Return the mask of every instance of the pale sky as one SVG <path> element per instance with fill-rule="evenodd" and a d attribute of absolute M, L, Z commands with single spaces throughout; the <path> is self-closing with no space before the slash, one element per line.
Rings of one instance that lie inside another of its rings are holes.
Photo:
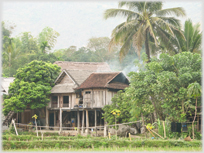
<path fill-rule="evenodd" d="M 92 37 L 111 37 L 111 31 L 119 24 L 125 20 L 119 17 L 115 18 L 111 18 L 107 20 L 103 19 L 103 14 L 106 9 L 113 8 L 118 8 L 118 2 L 116 1 L 76 1 L 48 1 L 36 2 L 32 1 L 28 2 L 24 1 L 4 1 L 2 7 L 2 20 L 6 22 L 13 23 L 17 26 L 14 30 L 13 35 L 14 37 L 22 32 L 31 32 L 32 36 L 37 36 L 46 26 L 51 27 L 59 33 L 60 35 L 57 40 L 57 42 L 54 49 L 58 49 L 67 48 L 73 45 L 79 48 L 87 45 L 88 40 Z M 180 18 L 183 24 L 188 17 L 195 23 L 201 23 L 202 19 L 202 1 L 178 1 L 170 1 L 164 2 L 163 8 L 182 7 L 186 10 L 187 17 L 183 18 Z"/>

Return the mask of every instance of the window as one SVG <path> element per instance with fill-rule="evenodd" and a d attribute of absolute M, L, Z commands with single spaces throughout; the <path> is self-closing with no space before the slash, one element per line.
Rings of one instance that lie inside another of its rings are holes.
<path fill-rule="evenodd" d="M 52 105 L 51 103 L 52 106 L 50 107 L 57 107 L 58 103 L 58 96 L 52 96 Z"/>
<path fill-rule="evenodd" d="M 52 103 L 57 103 L 58 99 L 58 97 L 56 96 L 52 96 Z"/>
<path fill-rule="evenodd" d="M 86 91 L 85 94 L 91 94 L 91 91 Z"/>
<path fill-rule="evenodd" d="M 63 107 L 69 107 L 69 96 L 63 96 Z"/>

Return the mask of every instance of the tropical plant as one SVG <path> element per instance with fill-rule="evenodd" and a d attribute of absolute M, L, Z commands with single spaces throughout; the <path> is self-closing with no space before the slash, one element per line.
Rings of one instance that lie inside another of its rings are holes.
<path fill-rule="evenodd" d="M 57 38 L 60 34 L 52 28 L 48 27 L 45 27 L 42 31 L 38 36 L 38 44 L 40 44 L 40 47 L 43 43 L 43 46 L 48 47 L 47 48 L 48 50 L 47 51 L 51 50 L 55 45 L 57 41 Z M 45 47 L 41 47 L 43 48 Z"/>
<path fill-rule="evenodd" d="M 199 96 L 200 98 L 201 94 L 201 87 L 199 83 L 195 82 L 193 83 L 191 83 L 188 87 L 188 95 L 189 95 L 195 99 L 196 99 L 195 110 L 195 114 L 192 124 L 192 128 L 193 140 L 194 138 L 194 123 L 196 118 L 197 108 L 197 100 Z"/>
<path fill-rule="evenodd" d="M 121 16 L 126 17 L 126 21 L 120 24 L 113 29 L 112 34 L 112 38 L 110 42 L 110 50 L 113 45 L 118 44 L 122 44 L 120 51 L 120 59 L 122 59 L 128 52 L 131 46 L 132 45 L 136 47 L 137 54 L 140 55 L 141 47 L 145 44 L 146 53 L 148 57 L 148 61 L 150 61 L 150 53 L 152 53 L 159 50 L 160 43 L 167 45 L 172 48 L 174 47 L 169 42 L 171 37 L 175 37 L 175 33 L 179 34 L 185 39 L 181 31 L 179 30 L 181 26 L 179 20 L 173 17 L 169 17 L 169 15 L 174 15 L 178 17 L 185 16 L 185 11 L 180 7 L 174 8 L 162 9 L 163 2 L 128 2 L 122 1 L 124 2 L 119 2 L 119 9 L 110 9 L 106 10 L 104 14 L 104 18 L 107 19 L 111 17 Z M 125 6 L 129 9 L 122 9 L 123 6 Z"/>
<path fill-rule="evenodd" d="M 198 23 L 194 25 L 193 26 L 193 22 L 189 19 L 185 21 L 184 28 L 182 31 L 182 32 L 185 37 L 185 39 L 184 39 L 179 35 L 176 32 L 176 37 L 172 37 L 170 38 L 171 42 L 171 44 L 174 44 L 174 48 L 170 48 L 167 46 L 163 46 L 164 51 L 170 52 L 172 49 L 174 53 L 184 52 L 201 53 L 201 48 L 202 36 L 202 32 L 200 30 L 200 24 Z M 162 44 L 161 45 L 162 47 Z"/>
<path fill-rule="evenodd" d="M 40 46 L 41 51 L 43 52 L 41 53 L 46 53 L 46 48 L 50 50 L 51 48 L 48 44 L 48 42 L 46 41 L 44 42 L 42 42 Z"/>

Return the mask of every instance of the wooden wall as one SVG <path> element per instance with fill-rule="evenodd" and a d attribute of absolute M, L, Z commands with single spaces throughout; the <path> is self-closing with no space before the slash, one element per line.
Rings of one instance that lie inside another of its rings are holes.
<path fill-rule="evenodd" d="M 88 102 L 87 100 L 88 96 L 85 93 L 89 91 L 91 92 L 90 97 L 89 103 L 90 102 L 93 102 L 93 107 L 96 107 L 101 108 L 112 103 L 111 98 L 112 100 L 112 97 L 118 92 L 110 91 L 107 89 L 87 89 L 83 91 L 83 102 Z"/>

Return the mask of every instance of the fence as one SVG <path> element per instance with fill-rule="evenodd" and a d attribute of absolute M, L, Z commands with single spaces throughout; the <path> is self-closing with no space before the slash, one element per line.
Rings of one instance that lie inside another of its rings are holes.
<path fill-rule="evenodd" d="M 61 131 L 66 131 L 66 130 L 71 132 L 72 131 L 76 131 L 80 132 L 80 131 L 84 132 L 85 129 L 88 129 L 89 133 L 91 130 L 91 132 L 95 132 L 102 131 L 106 130 L 106 128 L 117 127 L 120 125 L 124 125 L 140 122 L 142 121 L 136 121 L 134 122 L 123 123 L 111 125 L 98 126 L 88 127 L 61 127 Z M 60 131 L 60 127 L 58 126 L 59 127 L 53 126 L 37 126 L 37 129 L 43 131 L 49 132 Z M 25 124 L 19 123 L 15 123 L 16 127 L 19 128 L 23 129 L 24 131 L 28 131 L 36 128 L 36 126 L 35 125 Z"/>

